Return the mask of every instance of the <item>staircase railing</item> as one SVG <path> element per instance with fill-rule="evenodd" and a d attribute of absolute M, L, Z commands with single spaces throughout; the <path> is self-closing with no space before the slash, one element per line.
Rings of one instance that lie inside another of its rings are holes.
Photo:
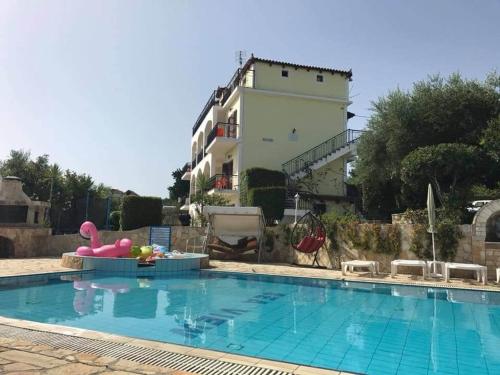
<path fill-rule="evenodd" d="M 304 170 L 312 164 L 345 147 L 357 141 L 363 132 L 362 130 L 347 129 L 341 133 L 308 150 L 296 157 L 282 164 L 283 171 L 290 176 Z"/>

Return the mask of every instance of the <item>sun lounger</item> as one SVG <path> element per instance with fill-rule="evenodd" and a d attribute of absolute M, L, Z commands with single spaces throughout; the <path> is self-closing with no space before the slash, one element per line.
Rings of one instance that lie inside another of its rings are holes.
<path fill-rule="evenodd" d="M 400 266 L 413 267 L 417 267 L 422 268 L 423 278 L 426 279 L 427 275 L 427 265 L 426 261 L 420 260 L 407 260 L 402 259 L 398 260 L 393 260 L 391 263 L 391 277 L 394 277 L 397 273 L 397 267 Z"/>
<path fill-rule="evenodd" d="M 496 280 L 497 284 L 500 283 L 500 268 L 497 268 L 496 271 Z"/>
<path fill-rule="evenodd" d="M 455 263 L 445 263 L 445 280 L 449 283 L 450 274 L 450 270 L 455 269 L 476 271 L 477 281 L 482 282 L 485 286 L 487 278 L 487 267 L 475 264 Z"/>
<path fill-rule="evenodd" d="M 349 267 L 349 272 L 353 272 L 355 267 L 356 268 L 368 268 L 372 275 L 372 277 L 375 273 L 378 274 L 379 272 L 379 262 L 375 261 L 371 261 L 351 260 L 353 261 L 349 261 L 341 262 L 342 275 L 346 275 L 346 272 Z"/>

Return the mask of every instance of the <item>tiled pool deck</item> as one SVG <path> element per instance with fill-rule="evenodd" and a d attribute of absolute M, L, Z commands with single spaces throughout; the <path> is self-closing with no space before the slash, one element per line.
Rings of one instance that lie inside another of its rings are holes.
<path fill-rule="evenodd" d="M 103 357 L 42 345 L 19 339 L 0 337 L 0 373 L 11 374 L 154 374 L 189 375 L 188 372 L 172 370 L 111 357 Z M 298 375 L 315 374 L 348 374 L 285 363 L 276 362 L 206 350 L 136 339 L 92 331 L 0 317 L 0 324 L 63 334 L 103 340 L 113 342 L 126 342 L 137 346 L 158 348 L 171 352 L 200 357 L 277 369 Z M 492 282 L 484 286 L 474 280 L 453 279 L 450 283 L 439 281 L 423 281 L 421 277 L 400 275 L 393 279 L 387 275 L 381 275 L 373 278 L 365 274 L 351 274 L 343 277 L 340 271 L 294 267 L 289 265 L 255 264 L 211 261 L 212 271 L 224 271 L 335 279 L 394 283 L 488 290 L 500 290 L 498 286 Z M 12 259 L 0 260 L 0 277 L 11 277 L 34 274 L 75 272 L 76 270 L 60 267 L 60 258 L 35 258 L 33 259 Z"/>

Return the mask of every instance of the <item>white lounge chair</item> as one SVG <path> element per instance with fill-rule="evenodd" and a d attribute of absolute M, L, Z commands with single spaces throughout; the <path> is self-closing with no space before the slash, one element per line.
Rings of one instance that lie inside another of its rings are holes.
<path fill-rule="evenodd" d="M 496 280 L 497 284 L 500 283 L 500 268 L 497 268 L 496 271 Z"/>
<path fill-rule="evenodd" d="M 346 272 L 349 267 L 349 272 L 353 272 L 355 267 L 356 268 L 368 268 L 371 273 L 372 277 L 375 273 L 379 275 L 379 262 L 377 261 L 369 261 L 355 260 L 351 260 L 353 261 L 349 261 L 341 262 L 342 275 L 346 276 Z"/>
<path fill-rule="evenodd" d="M 445 278 L 446 282 L 449 282 L 450 276 L 450 270 L 455 269 L 476 271 L 477 282 L 482 282 L 483 285 L 486 285 L 487 277 L 487 268 L 488 267 L 476 264 L 456 263 L 445 263 Z"/>
<path fill-rule="evenodd" d="M 401 259 L 397 260 L 393 260 L 391 263 L 391 277 L 394 277 L 397 273 L 397 267 L 400 266 L 413 267 L 417 267 L 422 268 L 423 278 L 426 279 L 427 275 L 427 265 L 426 261 L 420 260 L 408 260 Z"/>

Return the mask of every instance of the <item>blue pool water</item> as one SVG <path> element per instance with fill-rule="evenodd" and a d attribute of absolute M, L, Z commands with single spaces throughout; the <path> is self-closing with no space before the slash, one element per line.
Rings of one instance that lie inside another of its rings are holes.
<path fill-rule="evenodd" d="M 42 285 L 0 289 L 0 315 L 10 317 L 95 330 L 307 365 L 370 374 L 500 374 L 500 293 L 348 282 L 193 271 L 171 274 L 163 278 L 117 277 L 98 273 L 87 275 L 81 281 L 59 280 Z"/>

